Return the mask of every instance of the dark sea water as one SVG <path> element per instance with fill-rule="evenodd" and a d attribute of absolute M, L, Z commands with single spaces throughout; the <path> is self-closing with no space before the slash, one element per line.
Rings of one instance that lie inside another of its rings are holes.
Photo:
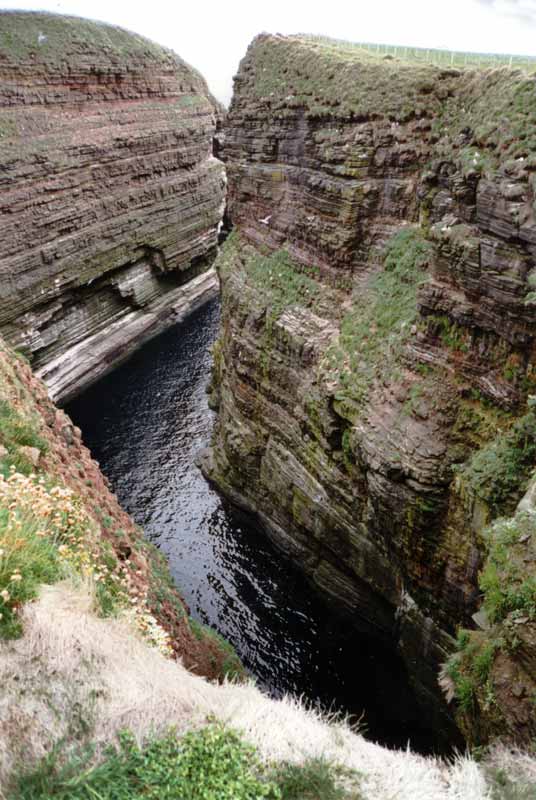
<path fill-rule="evenodd" d="M 389 746 L 405 747 L 409 739 L 413 748 L 425 753 L 439 748 L 437 735 L 420 727 L 419 715 L 400 660 L 377 642 L 349 628 L 348 622 L 327 608 L 303 577 L 268 542 L 256 522 L 233 509 L 206 482 L 194 464 L 195 454 L 209 443 L 213 419 L 205 392 L 211 365 L 211 346 L 218 332 L 219 306 L 215 300 L 184 322 L 143 346 L 131 359 L 67 406 L 66 410 L 83 431 L 84 440 L 110 480 L 123 506 L 145 530 L 145 535 L 167 555 L 173 576 L 195 618 L 212 626 L 234 645 L 242 660 L 262 688 L 275 696 L 290 693 L 301 695 L 311 703 L 362 717 L 369 737 Z"/>

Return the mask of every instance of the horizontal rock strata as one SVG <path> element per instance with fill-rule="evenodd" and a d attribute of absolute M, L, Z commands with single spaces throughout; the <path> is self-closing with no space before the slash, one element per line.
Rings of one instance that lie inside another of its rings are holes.
<path fill-rule="evenodd" d="M 262 35 L 255 39 L 241 65 L 220 151 L 228 172 L 229 214 L 235 229 L 218 262 L 223 292 L 223 329 L 215 354 L 212 400 L 220 409 L 211 452 L 205 456 L 205 473 L 236 502 L 257 513 L 275 542 L 300 564 L 317 587 L 347 611 L 356 624 L 372 626 L 384 638 L 397 642 L 427 713 L 447 732 L 456 702 L 447 707 L 438 684 L 439 668 L 453 649 L 457 627 L 472 628 L 484 594 L 478 575 L 489 553 L 484 531 L 491 518 L 514 511 L 536 461 L 530 456 L 534 433 L 527 397 L 534 385 L 535 279 L 534 177 L 536 144 L 529 135 L 536 79 L 506 69 L 481 72 L 437 68 L 377 57 L 349 46 L 312 39 Z M 464 729 L 483 741 L 492 729 L 525 740 L 534 734 L 533 668 L 513 659 L 518 695 L 501 690 L 498 723 L 483 701 Z M 530 613 L 520 625 L 535 626 Z"/>
<path fill-rule="evenodd" d="M 218 295 L 218 282 L 214 267 L 183 285 L 171 290 L 141 309 L 134 310 L 107 326 L 104 335 L 100 332 L 82 341 L 48 362 L 36 371 L 36 375 L 44 381 L 53 400 L 60 397 L 65 402 L 76 394 L 80 387 L 89 385 L 105 375 L 122 361 L 126 360 L 140 344 L 157 335 L 171 324 L 176 324 L 209 300 Z"/>
<path fill-rule="evenodd" d="M 200 75 L 173 53 L 127 31 L 79 19 L 42 14 L 0 13 L 0 229 L 0 333 L 31 358 L 33 367 L 47 371 L 47 364 L 80 351 L 93 360 L 123 352 L 152 325 L 151 318 L 176 302 L 178 288 L 209 267 L 215 255 L 225 189 L 224 167 L 212 154 L 212 141 L 219 110 Z M 80 388 L 93 371 L 77 369 L 78 383 L 67 369 L 65 386 L 56 372 L 54 395 L 59 398 Z M 122 345 L 117 346 L 117 330 L 124 330 Z M 142 320 L 145 312 L 146 320 L 134 327 L 131 318 Z M 107 345 L 108 337 L 114 337 L 115 346 Z"/>

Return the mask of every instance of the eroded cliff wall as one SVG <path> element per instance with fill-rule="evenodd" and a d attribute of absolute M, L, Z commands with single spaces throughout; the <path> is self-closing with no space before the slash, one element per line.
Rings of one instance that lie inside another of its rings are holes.
<path fill-rule="evenodd" d="M 235 228 L 218 261 L 223 295 L 223 329 L 216 350 L 212 399 L 219 412 L 212 450 L 205 458 L 205 473 L 236 502 L 257 513 L 275 542 L 301 564 L 316 586 L 346 610 L 357 624 L 366 624 L 399 646 L 427 713 L 447 730 L 454 706 L 442 701 L 437 674 L 453 649 L 457 627 L 476 628 L 473 616 L 485 601 L 486 611 L 478 617 L 482 630 L 459 643 L 472 654 L 463 667 L 453 662 L 443 681 L 457 698 L 458 720 L 470 738 L 483 740 L 497 730 L 525 740 L 535 733 L 534 695 L 535 537 L 529 514 L 529 531 L 516 528 L 507 543 L 501 538 L 502 567 L 492 563 L 496 553 L 486 526 L 496 516 L 512 513 L 526 488 L 535 463 L 536 421 L 527 400 L 533 387 L 535 312 L 533 297 L 536 232 L 534 213 L 536 83 L 534 77 L 506 69 L 482 72 L 422 66 L 373 56 L 353 47 L 312 39 L 262 35 L 255 39 L 240 66 L 221 150 L 228 174 L 229 214 Z M 523 570 L 508 574 L 509 546 L 522 548 Z"/>
<path fill-rule="evenodd" d="M 138 343 L 171 322 L 189 303 L 199 302 L 216 287 L 213 275 L 200 279 L 185 292 L 184 285 L 209 268 L 216 251 L 218 227 L 222 217 L 225 186 L 223 166 L 212 154 L 212 139 L 220 112 L 202 77 L 176 55 L 139 36 L 103 24 L 47 14 L 2 12 L 0 18 L 0 333 L 29 356 L 36 371 L 45 378 L 54 397 L 64 399 L 95 378 Z"/>

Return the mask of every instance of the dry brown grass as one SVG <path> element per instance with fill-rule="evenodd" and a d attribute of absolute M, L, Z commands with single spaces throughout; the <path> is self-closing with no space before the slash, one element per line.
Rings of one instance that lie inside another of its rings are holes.
<path fill-rule="evenodd" d="M 310 757 L 324 757 L 358 770 L 364 775 L 362 788 L 364 799 L 386 800 L 488 800 L 489 793 L 483 771 L 472 759 L 461 758 L 451 765 L 403 751 L 391 751 L 369 742 L 341 721 L 328 721 L 293 699 L 271 700 L 252 685 L 212 684 L 186 670 L 181 664 L 168 659 L 149 647 L 134 631 L 127 617 L 99 620 L 92 611 L 94 601 L 87 589 L 66 583 L 44 588 L 38 601 L 27 606 L 24 613 L 24 638 L 3 647 L 0 657 L 0 684 L 4 690 L 0 705 L 0 785 L 5 785 L 10 771 L 22 756 L 27 766 L 48 751 L 54 742 L 66 736 L 70 743 L 93 741 L 100 747 L 114 739 L 118 730 L 130 728 L 139 740 L 174 724 L 180 732 L 202 725 L 212 716 L 244 732 L 246 738 L 258 747 L 265 760 L 288 760 L 299 763 Z M 502 763 L 509 764 L 512 757 L 504 754 Z"/>

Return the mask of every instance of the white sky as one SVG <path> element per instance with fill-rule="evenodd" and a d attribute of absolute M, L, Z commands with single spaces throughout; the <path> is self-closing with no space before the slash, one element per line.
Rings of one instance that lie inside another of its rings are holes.
<path fill-rule="evenodd" d="M 1 9 L 39 9 L 88 17 L 116 24 L 146 36 L 173 49 L 183 58 L 202 72 L 216 97 L 227 104 L 232 90 L 232 77 L 251 39 L 258 33 L 265 31 L 287 34 L 302 32 L 322 34 L 354 41 L 367 41 L 411 46 L 489 52 L 536 55 L 536 0 L 325 0 L 321 3 L 310 0 L 181 0 L 51 0 L 0 0 Z"/>

